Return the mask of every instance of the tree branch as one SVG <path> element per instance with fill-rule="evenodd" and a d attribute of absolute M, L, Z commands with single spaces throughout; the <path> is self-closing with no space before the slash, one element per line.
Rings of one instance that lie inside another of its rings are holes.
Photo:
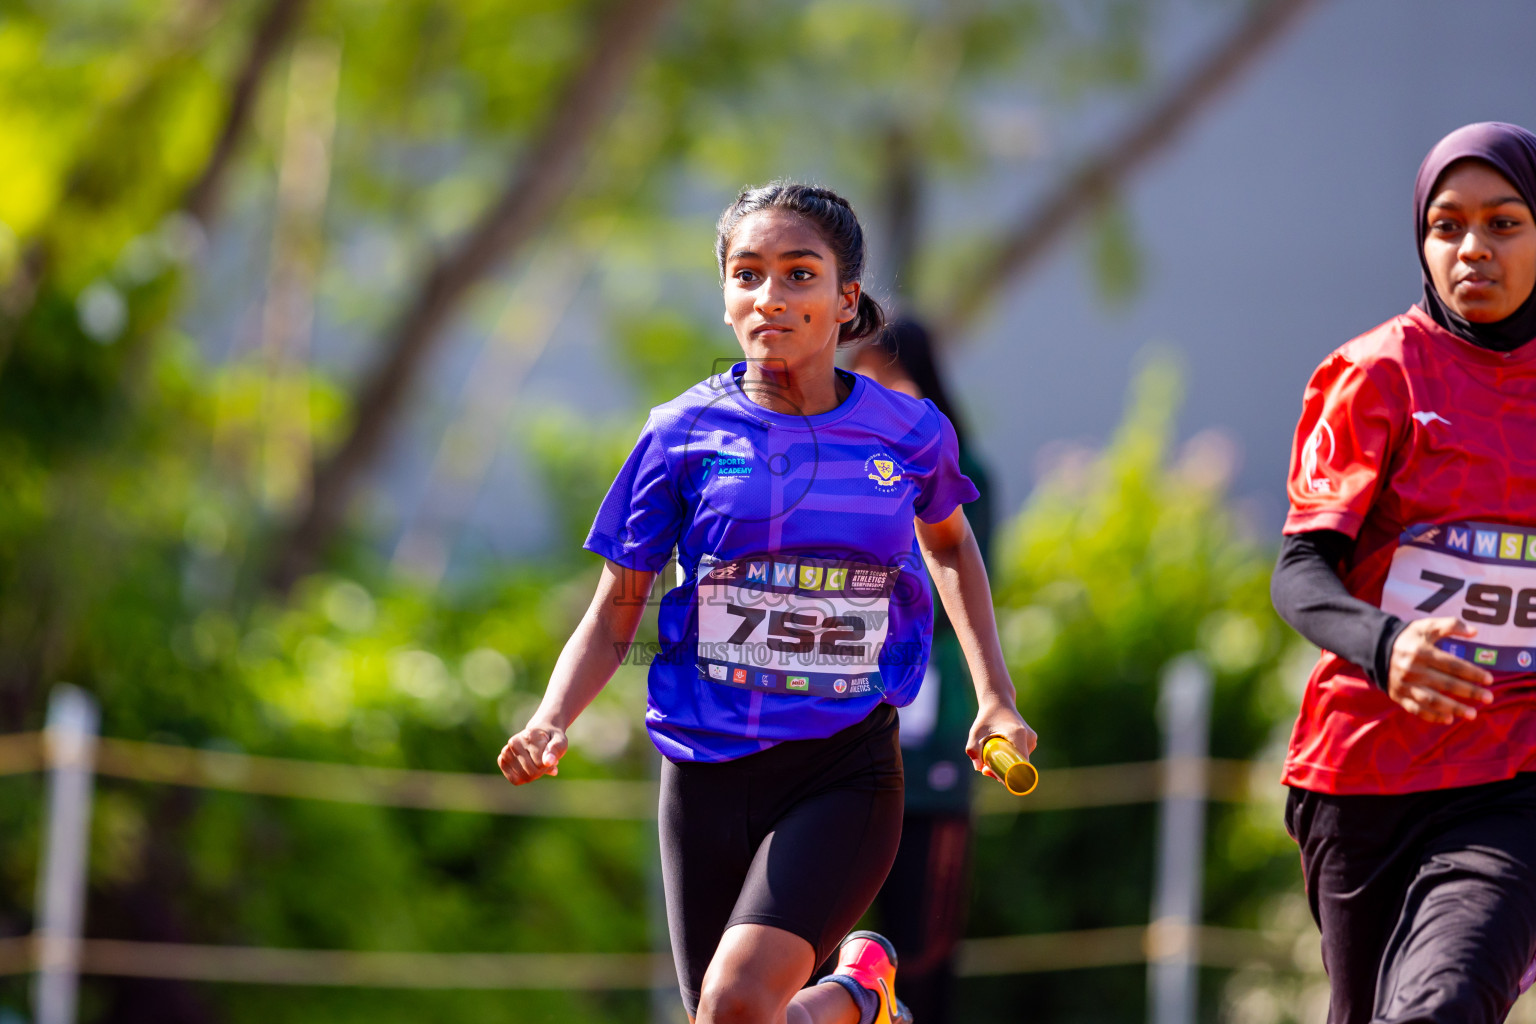
<path fill-rule="evenodd" d="M 568 192 L 592 141 L 647 48 L 669 0 L 619 0 L 603 13 L 589 55 L 549 114 L 522 164 L 514 169 L 500 195 L 456 246 L 437 259 L 381 346 L 384 355 L 357 394 L 351 430 L 335 453 L 316 467 L 309 501 L 276 550 L 267 579 L 275 590 L 284 591 L 314 567 L 343 520 L 348 501 L 362 477 L 379 456 L 424 363 L 469 290 L 498 266 L 506 262 L 543 227 Z"/>
<path fill-rule="evenodd" d="M 997 239 L 987 263 L 963 282 L 948 309 L 935 323 L 952 338 L 968 330 L 1011 281 L 1026 273 L 1081 216 L 1094 208 L 1192 123 L 1196 115 L 1253 65 L 1315 0 L 1263 0 L 1243 19 L 1234 32 L 1147 109 L 1125 132 L 1082 162 Z"/>
<path fill-rule="evenodd" d="M 885 137 L 885 171 L 882 196 L 887 236 L 885 247 L 886 278 L 898 308 L 908 307 L 915 291 L 911 278 L 920 241 L 919 235 L 922 182 L 917 148 L 910 129 L 897 122 L 888 127 Z"/>
<path fill-rule="evenodd" d="M 142 61 L 136 62 L 137 75 L 132 85 L 96 114 L 99 120 L 112 123 L 135 123 L 135 107 L 188 52 L 200 44 L 217 19 L 225 0 L 208 0 L 200 5 L 189 5 L 182 17 L 173 18 L 162 39 L 152 40 Z M 9 280 L 0 283 L 0 371 L 5 365 L 24 322 L 53 266 L 58 239 L 44 231 L 29 242 Z M 202 177 L 208 179 L 214 162 L 221 164 L 210 180 L 217 181 L 233 148 L 232 140 L 239 134 L 236 125 L 243 126 L 265 62 L 257 66 L 253 55 L 262 48 L 258 43 L 238 82 L 232 116 L 221 133 L 220 146 Z M 76 155 L 72 167 L 62 175 L 64 200 L 78 199 L 82 180 L 90 175 L 91 168 L 113 155 L 108 142 L 107 157 L 89 147 Z M 301 6 L 309 0 L 274 0 L 273 8 Z M 87 136 L 99 143 L 104 134 L 97 125 Z M 280 40 L 273 40 L 268 47 L 274 52 Z M 263 28 L 273 21 L 270 11 Z M 194 214 L 206 223 L 206 214 Z M 181 206 L 190 210 L 190 204 L 184 200 Z"/>
<path fill-rule="evenodd" d="M 236 151 L 249 126 L 261 84 L 270 66 L 301 21 L 310 0 L 271 0 L 257 28 L 245 60 L 234 82 L 225 119 L 214 147 L 202 172 L 186 193 L 181 207 L 205 227 L 216 213 L 224 182 Z"/>

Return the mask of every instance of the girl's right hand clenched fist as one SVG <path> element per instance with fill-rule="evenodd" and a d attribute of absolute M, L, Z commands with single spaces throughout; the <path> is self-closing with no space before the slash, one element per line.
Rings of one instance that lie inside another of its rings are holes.
<path fill-rule="evenodd" d="M 514 785 L 526 784 L 544 775 L 557 775 L 559 759 L 566 752 L 568 744 L 565 730 L 554 726 L 531 723 L 509 739 L 498 757 L 498 766 L 506 778 Z"/>

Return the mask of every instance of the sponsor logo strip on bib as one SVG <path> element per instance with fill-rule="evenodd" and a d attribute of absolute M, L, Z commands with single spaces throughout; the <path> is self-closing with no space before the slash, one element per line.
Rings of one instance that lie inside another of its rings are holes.
<path fill-rule="evenodd" d="M 1536 528 L 1472 522 L 1456 522 L 1409 528 L 1402 536 L 1383 589 L 1381 609 L 1406 620 L 1439 617 L 1459 617 L 1479 630 L 1476 639 L 1447 638 L 1438 645 L 1454 655 L 1498 672 L 1527 673 L 1536 662 Z"/>
<path fill-rule="evenodd" d="M 890 597 L 900 568 L 816 559 L 768 556 L 701 565 L 697 593 L 699 624 L 698 667 L 701 677 L 719 684 L 764 692 L 847 698 L 884 692 L 878 663 L 888 634 Z"/>

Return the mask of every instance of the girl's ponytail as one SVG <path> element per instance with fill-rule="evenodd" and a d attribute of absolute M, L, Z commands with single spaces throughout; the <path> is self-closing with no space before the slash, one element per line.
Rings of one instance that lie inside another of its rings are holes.
<path fill-rule="evenodd" d="M 847 345 L 876 336 L 883 330 L 886 324 L 886 315 L 880 304 L 867 292 L 861 291 L 855 317 L 851 320 L 841 325 L 839 336 L 839 345 Z"/>

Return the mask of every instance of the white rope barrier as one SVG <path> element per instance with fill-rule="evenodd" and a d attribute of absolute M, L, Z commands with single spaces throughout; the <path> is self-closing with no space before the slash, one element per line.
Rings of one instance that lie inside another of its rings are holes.
<path fill-rule="evenodd" d="M 38 732 L 0 735 L 0 776 L 37 773 L 48 765 L 44 754 L 43 734 Z"/>
<path fill-rule="evenodd" d="M 283 797 L 473 813 L 615 820 L 646 820 L 656 817 L 656 784 L 647 781 L 562 779 L 555 785 L 512 787 L 500 774 L 429 771 L 303 761 L 108 738 L 98 740 L 96 774 L 121 779 Z M 43 736 L 31 733 L 0 737 L 0 775 L 38 772 L 50 764 Z"/>
<path fill-rule="evenodd" d="M 650 987 L 658 967 L 670 970 L 671 958 L 663 954 L 545 954 L 374 952 L 183 944 L 99 939 L 81 940 L 81 974 L 206 982 L 310 986 L 431 989 L 562 990 L 642 989 Z M 37 967 L 39 943 L 32 937 L 0 940 L 0 974 L 28 973 Z"/>
<path fill-rule="evenodd" d="M 1234 969 L 1261 965 L 1278 971 L 1311 972 L 1323 970 L 1316 941 L 1298 943 L 1292 935 L 1203 925 L 1194 927 L 1153 923 L 1146 926 L 1113 927 L 1060 933 L 973 939 L 962 942 L 957 972 L 963 976 L 1008 975 L 1112 966 L 1139 965 L 1187 950 L 1198 966 Z"/>
<path fill-rule="evenodd" d="M 559 779 L 524 787 L 511 787 L 500 774 L 429 771 L 305 761 L 108 738 L 98 740 L 96 774 L 120 779 L 275 796 L 446 811 L 613 820 L 650 820 L 656 814 L 656 785 L 649 781 Z M 989 816 L 1151 803 L 1170 792 L 1183 794 L 1199 765 L 1176 760 L 1046 769 L 1040 787 L 1027 798 L 1013 797 L 999 786 L 977 783 L 975 813 Z M 1212 759 L 1203 762 L 1208 785 L 1207 798 L 1216 802 L 1244 802 L 1263 786 L 1278 785 L 1278 764 Z M 50 764 L 42 733 L 0 735 L 0 776 L 39 772 Z"/>
<path fill-rule="evenodd" d="M 219 983 L 341 987 L 510 990 L 641 990 L 654 986 L 656 976 L 671 976 L 672 964 L 668 954 L 626 953 L 590 954 L 564 953 L 425 953 L 290 949 L 85 939 L 80 943 L 81 974 Z M 1263 932 L 1212 927 L 1169 929 L 1151 925 L 964 940 L 959 949 L 957 974 L 967 977 L 998 976 L 1141 964 L 1187 942 L 1193 942 L 1195 961 L 1205 967 L 1235 968 L 1259 965 L 1282 971 L 1320 971 L 1315 945 Z M 0 975 L 25 974 L 37 968 L 39 944 L 32 937 L 0 939 Z"/>
<path fill-rule="evenodd" d="M 612 820 L 649 820 L 655 817 L 656 787 L 648 781 L 562 779 L 536 786 L 513 788 L 499 775 L 400 769 L 305 761 L 108 738 L 97 740 L 95 774 L 119 779 L 274 796 L 445 811 Z M 80 939 L 79 973 L 203 982 L 428 989 L 640 990 L 671 973 L 670 956 L 650 953 L 571 954 L 374 952 L 158 943 L 104 939 Z M 1317 970 L 1315 945 L 1253 930 L 1149 925 L 964 940 L 959 949 L 958 974 L 970 977 L 1020 974 L 1144 963 L 1186 948 L 1202 966 L 1231 968 L 1261 964 L 1277 970 Z M 975 813 L 989 816 L 1151 803 L 1171 792 L 1183 796 L 1204 769 L 1207 800 L 1242 803 L 1263 786 L 1277 784 L 1278 765 L 1210 759 L 1176 759 L 1125 764 L 1048 769 L 1035 793 L 1025 800 L 1010 796 L 1000 786 L 978 785 Z M 0 735 L 0 776 L 36 773 L 50 768 L 54 759 L 45 733 Z M 0 938 L 0 977 L 37 971 L 44 946 L 36 936 Z"/>

